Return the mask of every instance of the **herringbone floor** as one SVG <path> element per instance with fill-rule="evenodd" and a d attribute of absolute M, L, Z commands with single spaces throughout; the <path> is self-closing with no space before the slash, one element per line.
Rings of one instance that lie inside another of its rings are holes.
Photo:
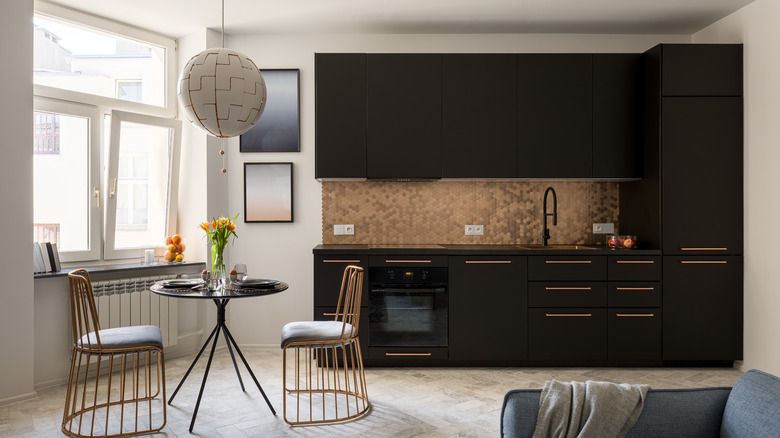
<path fill-rule="evenodd" d="M 199 436 L 206 437 L 312 437 L 327 436 L 350 437 L 494 437 L 499 436 L 499 418 L 503 396 L 508 390 L 518 388 L 541 388 L 546 380 L 553 378 L 564 381 L 602 380 L 623 383 L 645 383 L 654 388 L 679 388 L 717 386 L 730 386 L 743 374 L 737 370 L 721 368 L 367 368 L 368 394 L 374 407 L 369 415 L 353 422 L 329 426 L 291 428 L 282 420 L 281 367 L 281 350 L 247 348 L 244 352 L 277 411 L 277 417 L 271 414 L 259 392 L 245 372 L 246 393 L 241 391 L 232 364 L 225 350 L 215 356 L 193 433 L 189 434 L 188 429 L 205 365 L 203 359 L 183 386 L 172 405 L 168 406 L 168 424 L 159 437 Z M 50 437 L 65 436 L 59 431 L 66 389 L 64 385 L 40 391 L 37 398 L 0 408 L 0 437 Z M 193 359 L 195 355 L 166 360 L 167 390 L 170 396 Z"/>

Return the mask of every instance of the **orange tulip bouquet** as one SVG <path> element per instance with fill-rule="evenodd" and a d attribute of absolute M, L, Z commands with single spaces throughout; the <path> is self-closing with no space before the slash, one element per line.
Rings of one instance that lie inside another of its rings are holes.
<path fill-rule="evenodd" d="M 211 244 L 211 251 L 212 277 L 224 283 L 224 281 L 227 276 L 226 268 L 224 263 L 223 254 L 225 248 L 230 238 L 234 241 L 238 237 L 235 231 L 236 227 L 235 222 L 239 214 L 231 219 L 221 216 L 218 218 L 214 218 L 209 222 L 200 223 L 200 228 L 206 232 L 206 236 Z"/>

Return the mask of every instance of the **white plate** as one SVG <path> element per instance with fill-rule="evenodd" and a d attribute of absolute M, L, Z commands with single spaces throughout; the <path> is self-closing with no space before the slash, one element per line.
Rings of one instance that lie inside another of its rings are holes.
<path fill-rule="evenodd" d="M 276 285 L 281 282 L 277 280 L 265 279 L 254 279 L 248 278 L 244 280 L 238 280 L 234 283 L 240 287 L 271 287 Z"/>

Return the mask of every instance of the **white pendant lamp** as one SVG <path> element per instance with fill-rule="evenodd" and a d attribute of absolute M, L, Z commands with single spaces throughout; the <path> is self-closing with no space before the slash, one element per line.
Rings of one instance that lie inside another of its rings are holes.
<path fill-rule="evenodd" d="M 192 124 L 204 130 L 211 135 L 223 139 L 240 135 L 246 132 L 258 121 L 265 107 L 267 95 L 265 82 L 256 64 L 245 55 L 234 50 L 224 48 L 224 0 L 222 0 L 222 47 L 204 50 L 191 58 L 181 72 L 178 84 L 178 97 L 187 118 Z M 224 140 L 221 152 L 224 159 Z"/>

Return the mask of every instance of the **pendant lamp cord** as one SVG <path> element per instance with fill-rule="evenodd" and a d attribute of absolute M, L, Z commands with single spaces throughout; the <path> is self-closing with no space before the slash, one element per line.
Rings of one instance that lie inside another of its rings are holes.
<path fill-rule="evenodd" d="M 222 0 L 222 15 L 221 32 L 222 30 L 221 39 L 221 48 L 225 49 L 224 48 L 225 26 L 225 2 L 226 1 Z"/>

